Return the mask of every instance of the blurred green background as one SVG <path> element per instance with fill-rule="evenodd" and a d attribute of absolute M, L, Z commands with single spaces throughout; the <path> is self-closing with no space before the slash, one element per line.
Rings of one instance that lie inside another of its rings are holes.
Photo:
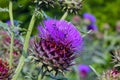
<path fill-rule="evenodd" d="M 81 11 L 79 12 L 80 14 L 78 15 L 81 15 L 86 12 L 92 13 L 92 14 L 96 16 L 97 20 L 97 24 L 100 30 L 103 30 L 102 27 L 104 23 L 109 23 L 112 27 L 113 30 L 116 22 L 116 21 L 120 19 L 120 15 L 119 17 L 120 11 L 119 7 L 120 3 L 120 0 L 91 0 L 93 1 L 89 0 L 84 0 L 83 3 L 83 7 Z M 34 0 L 17 0 L 18 2 L 17 4 L 15 1 L 14 8 L 14 19 L 19 20 L 27 23 L 24 24 L 28 24 L 29 20 L 30 20 L 30 16 L 32 12 L 31 8 L 32 9 L 33 9 L 31 5 L 33 1 Z M 46 9 L 45 10 L 49 16 L 53 17 L 54 18 L 58 18 L 58 19 L 62 16 L 63 12 L 61 12 L 61 10 L 57 5 L 54 10 L 54 8 Z M 0 12 L 0 20 L 7 21 L 5 20 L 9 20 L 9 18 L 8 13 L 4 12 L 4 14 Z M 4 8 L 8 8 L 8 1 L 10 0 L 0 0 L 0 7 Z M 68 18 L 69 19 L 71 16 L 68 17 Z"/>

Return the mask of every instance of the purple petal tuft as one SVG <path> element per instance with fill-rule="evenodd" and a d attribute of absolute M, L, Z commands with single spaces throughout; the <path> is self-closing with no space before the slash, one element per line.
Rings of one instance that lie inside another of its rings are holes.
<path fill-rule="evenodd" d="M 84 20 L 85 19 L 89 19 L 91 23 L 95 23 L 96 21 L 95 15 L 94 17 L 92 14 L 86 13 L 84 14 L 83 15 Z"/>
<path fill-rule="evenodd" d="M 38 26 L 39 33 L 40 31 L 39 37 L 43 39 L 52 39 L 57 43 L 62 43 L 62 44 L 67 46 L 73 50 L 73 51 L 77 51 L 81 49 L 83 44 L 83 38 L 82 38 L 80 33 L 76 28 L 74 25 L 69 22 L 62 20 L 61 21 L 57 20 L 48 20 L 44 21 L 44 25 L 40 24 L 42 25 Z"/>

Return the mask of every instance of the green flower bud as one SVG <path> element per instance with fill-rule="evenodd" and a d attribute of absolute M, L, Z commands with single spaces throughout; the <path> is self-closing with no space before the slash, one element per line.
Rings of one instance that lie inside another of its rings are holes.
<path fill-rule="evenodd" d="M 60 5 L 64 11 L 68 11 L 68 12 L 77 14 L 80 9 L 81 9 L 82 5 L 82 0 L 58 0 L 58 1 Z"/>

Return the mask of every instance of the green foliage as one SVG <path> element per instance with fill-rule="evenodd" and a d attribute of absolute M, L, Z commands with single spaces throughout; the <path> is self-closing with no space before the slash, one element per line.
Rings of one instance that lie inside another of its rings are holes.
<path fill-rule="evenodd" d="M 83 8 L 80 12 L 80 14 L 87 12 L 91 13 L 95 15 L 97 19 L 97 24 L 102 31 L 103 29 L 102 27 L 104 23 L 108 23 L 112 26 L 114 27 L 117 20 L 119 20 L 120 18 L 119 14 L 120 14 L 119 6 L 120 4 L 120 0 L 94 0 L 90 1 L 92 0 L 85 0 L 83 3 Z M 32 10 L 29 10 L 33 7 L 29 4 L 32 4 L 32 1 L 30 0 L 18 0 L 18 2 L 14 2 L 14 19 L 19 20 L 27 23 L 22 26 L 26 26 L 28 24 L 31 14 Z M 56 9 L 47 9 L 45 10 L 49 16 L 53 17 L 54 15 L 54 19 L 56 16 L 56 18 L 60 18 L 61 14 L 62 16 L 61 9 L 60 10 L 59 6 L 55 6 Z M 7 21 L 5 20 L 9 20 L 9 16 L 7 12 L 4 12 L 4 14 L 0 12 L 0 20 Z M 8 0 L 4 0 L 0 1 L 0 7 L 4 8 L 8 7 Z M 70 15 L 68 18 L 69 20 Z M 17 9 L 17 13 L 16 11 Z M 19 14 L 19 18 L 18 16 Z M 51 12 L 48 12 L 49 11 Z"/>
<path fill-rule="evenodd" d="M 85 0 L 85 3 L 84 3 L 82 12 L 84 13 L 85 12 L 89 12 L 95 15 L 97 19 L 97 24 L 99 27 L 99 28 L 103 30 L 102 27 L 102 26 L 104 23 L 108 23 L 112 26 L 114 27 L 116 22 L 116 21 L 120 19 L 120 15 L 119 17 L 120 11 L 119 7 L 120 3 L 120 0 L 91 0 L 93 1 L 89 0 Z"/>
<path fill-rule="evenodd" d="M 119 6 L 120 4 L 120 0 L 96 0 L 98 1 L 94 0 L 85 0 L 83 3 L 83 9 L 79 12 L 80 14 L 83 13 L 87 12 L 91 13 L 95 15 L 97 19 L 97 26 L 98 24 L 101 30 L 102 25 L 107 22 L 108 23 L 112 25 L 113 26 L 114 26 L 116 21 L 119 19 L 120 19 L 119 13 L 120 14 Z M 29 18 L 30 14 L 31 16 L 31 12 L 30 10 L 31 6 L 28 4 L 31 4 L 31 1 L 29 0 L 18 0 L 18 2 L 15 2 L 14 9 L 15 12 L 16 10 L 18 11 L 13 13 L 16 14 L 18 14 L 14 16 L 14 18 L 22 21 L 28 22 Z M 51 9 L 51 13 L 47 13 L 48 15 L 53 16 L 55 17 L 55 15 L 58 19 L 61 15 L 61 13 L 59 13 L 60 9 L 58 8 L 57 8 L 58 6 L 56 7 L 57 9 L 58 10 L 54 9 Z M 4 8 L 8 7 L 8 0 L 4 0 L 0 1 L 0 7 Z M 9 19 L 8 14 L 9 13 L 3 12 L 5 13 L 0 13 L 1 19 L 2 20 L 7 20 Z M 19 18 L 17 15 L 20 15 Z M 54 14 L 57 13 L 57 15 Z M 46 9 L 45 11 L 47 11 Z M 27 17 L 26 15 L 27 13 Z"/>

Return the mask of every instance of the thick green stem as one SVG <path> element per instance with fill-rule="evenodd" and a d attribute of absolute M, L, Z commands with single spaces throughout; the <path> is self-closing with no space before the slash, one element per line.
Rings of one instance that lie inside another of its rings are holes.
<path fill-rule="evenodd" d="M 97 72 L 90 64 L 89 66 L 96 75 L 98 77 L 101 75 L 98 73 Z"/>
<path fill-rule="evenodd" d="M 10 50 L 10 59 L 9 63 L 10 67 L 12 67 L 13 59 L 13 52 L 14 40 L 14 33 L 12 31 L 11 35 L 11 39 Z"/>
<path fill-rule="evenodd" d="M 12 7 L 12 1 L 10 1 L 9 4 L 9 11 L 10 21 L 13 28 L 14 26 L 13 16 Z"/>
<path fill-rule="evenodd" d="M 14 40 L 14 34 L 15 33 L 11 32 L 11 38 L 10 51 L 10 56 L 9 54 L 10 59 L 9 63 L 10 67 L 12 67 L 13 59 L 13 52 Z M 11 28 L 13 31 L 14 27 L 13 14 L 12 11 L 12 1 L 10 1 L 9 4 L 9 14 L 10 18 Z"/>
<path fill-rule="evenodd" d="M 41 74 L 38 75 L 38 80 L 43 80 L 41 78 Z"/>
<path fill-rule="evenodd" d="M 23 54 L 28 54 L 27 53 L 28 48 L 29 44 L 29 41 L 32 31 L 35 21 L 35 15 L 33 15 L 29 25 L 28 31 L 26 36 L 24 45 L 23 50 Z M 13 80 L 17 80 L 20 73 L 24 65 L 25 56 L 23 55 L 22 55 L 20 59 L 19 63 L 15 72 L 15 74 L 12 79 Z"/>
<path fill-rule="evenodd" d="M 88 34 L 92 32 L 92 30 L 90 30 L 85 34 L 81 36 L 84 37 L 88 35 Z"/>
<path fill-rule="evenodd" d="M 61 20 L 65 20 L 68 14 L 68 11 L 66 11 L 62 17 Z"/>

